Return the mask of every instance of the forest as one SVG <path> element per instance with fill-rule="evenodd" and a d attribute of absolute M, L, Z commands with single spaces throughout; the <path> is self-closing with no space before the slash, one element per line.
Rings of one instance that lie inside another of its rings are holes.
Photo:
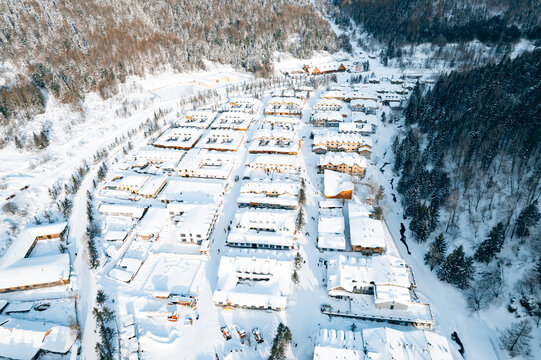
<path fill-rule="evenodd" d="M 467 291 L 468 303 L 472 311 L 478 311 L 497 301 L 508 303 L 508 310 L 524 316 L 533 316 L 538 325 L 541 317 L 541 252 L 539 200 L 541 191 L 541 49 L 467 71 L 455 71 L 441 77 L 431 89 L 425 89 L 418 84 L 414 90 L 405 113 L 406 131 L 392 144 L 395 155 L 394 171 L 401 176 L 396 190 L 402 195 L 405 216 L 410 219 L 410 229 L 419 243 L 432 239 L 424 260 L 440 279 Z M 521 276 L 515 283 L 505 283 L 503 274 L 518 263 L 528 263 L 519 269 Z M 462 244 L 450 250 L 450 239 L 461 239 Z"/>
<path fill-rule="evenodd" d="M 525 0 L 512 1 L 508 0 L 458 0 L 452 1 L 430 0 L 362 0 L 358 1 L 344 0 L 331 0 L 332 4 L 338 9 L 331 14 L 338 24 L 349 25 L 351 19 L 383 43 L 397 46 L 427 42 L 442 45 L 449 42 L 467 42 L 475 39 L 484 43 L 495 44 L 515 41 L 522 37 L 534 40 L 541 40 L 541 3 L 537 1 Z"/>
<path fill-rule="evenodd" d="M 90 91 L 98 91 L 104 99 L 114 92 L 114 84 L 130 75 L 141 75 L 159 70 L 167 66 L 179 71 L 186 71 L 205 68 L 204 59 L 234 66 L 265 77 L 271 74 L 274 51 L 287 52 L 299 57 L 309 57 L 314 50 L 336 51 L 338 43 L 326 20 L 322 18 L 308 0 L 268 0 L 255 2 L 247 0 L 209 0 L 202 1 L 180 0 L 164 0 L 144 2 L 133 0 L 106 1 L 102 0 L 79 1 L 75 0 L 8 0 L 0 2 L 0 58 L 14 67 L 19 74 L 28 75 L 30 81 L 20 78 L 0 88 L 0 126 L 5 125 L 10 117 L 20 113 L 27 116 L 43 111 L 44 102 L 39 90 L 44 89 L 64 103 L 76 104 Z"/>

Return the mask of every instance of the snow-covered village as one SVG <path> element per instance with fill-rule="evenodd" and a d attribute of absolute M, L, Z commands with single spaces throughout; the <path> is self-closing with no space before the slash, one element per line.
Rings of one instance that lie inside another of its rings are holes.
<path fill-rule="evenodd" d="M 471 125 L 463 142 L 448 102 L 470 104 L 460 120 L 468 116 L 484 120 L 475 89 L 462 90 L 454 84 L 468 81 L 456 70 L 468 62 L 458 54 L 452 64 L 442 58 L 454 45 L 445 43 L 438 52 L 421 44 L 398 55 L 385 49 L 375 30 L 369 36 L 357 30 L 355 21 L 370 27 L 358 16 L 346 22 L 340 12 L 357 5 L 320 0 L 304 5 L 318 14 L 302 15 L 291 5 L 293 16 L 318 16 L 337 43 L 327 48 L 309 42 L 310 54 L 274 49 L 272 66 L 260 65 L 253 71 L 231 59 L 202 58 L 202 67 L 182 69 L 166 65 L 127 74 L 73 102 L 65 102 L 51 84 L 53 73 L 28 78 L 43 95 L 44 110 L 17 115 L 10 94 L 19 67 L 0 59 L 0 123 L 3 128 L 0 165 L 0 359 L 210 359 L 416 360 L 533 359 L 541 357 L 540 218 L 538 199 L 541 193 L 538 102 L 532 113 L 534 125 L 507 123 L 521 129 L 498 145 L 484 140 L 480 149 L 471 150 L 472 143 L 496 135 Z M 541 73 L 529 64 L 539 60 L 536 42 L 524 39 L 510 45 L 506 56 L 485 44 L 467 43 L 480 54 L 468 76 L 473 83 L 489 75 L 473 73 L 494 58 L 511 56 L 497 66 L 515 65 L 531 76 L 532 88 L 539 89 Z M 507 154 L 507 146 L 514 142 L 528 143 L 529 148 Z M 295 32 L 286 28 L 295 44 Z"/>

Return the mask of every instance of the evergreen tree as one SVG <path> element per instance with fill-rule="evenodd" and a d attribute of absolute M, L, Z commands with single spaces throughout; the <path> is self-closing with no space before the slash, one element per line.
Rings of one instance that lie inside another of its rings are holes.
<path fill-rule="evenodd" d="M 369 215 L 370 218 L 378 220 L 383 220 L 384 215 L 382 207 L 378 206 L 375 206 L 372 211 Z"/>
<path fill-rule="evenodd" d="M 277 328 L 276 334 L 274 338 L 273 343 L 271 350 L 271 353 L 268 359 L 271 360 L 281 360 L 285 359 L 285 355 L 286 353 L 287 347 L 291 341 L 292 337 L 290 329 L 282 323 L 280 322 Z"/>
<path fill-rule="evenodd" d="M 306 197 L 304 187 L 301 187 L 299 192 L 298 201 L 299 207 L 305 206 L 304 205 L 306 201 Z"/>
<path fill-rule="evenodd" d="M 14 140 L 15 142 L 16 148 L 21 149 L 24 147 L 22 142 L 20 138 L 16 136 L 15 136 Z"/>
<path fill-rule="evenodd" d="M 47 135 L 45 129 L 42 129 L 41 133 L 40 131 L 40 144 L 43 149 L 49 146 L 49 140 Z"/>
<path fill-rule="evenodd" d="M 467 289 L 469 286 L 474 274 L 473 258 L 465 256 L 462 244 L 450 254 L 446 258 L 437 273 L 439 279 L 454 285 L 461 289 Z"/>
<path fill-rule="evenodd" d="M 107 173 L 107 167 L 104 161 L 100 167 L 98 171 L 97 178 L 99 183 L 100 182 L 104 180 Z"/>
<path fill-rule="evenodd" d="M 292 281 L 295 285 L 299 285 L 300 281 L 300 280 L 297 270 L 294 270 L 291 277 Z"/>
<path fill-rule="evenodd" d="M 532 337 L 531 334 L 532 328 L 530 323 L 528 319 L 525 319 L 513 324 L 508 328 L 503 331 L 500 337 L 500 340 L 503 348 L 508 351 L 508 352 L 511 357 L 521 356 L 527 356 L 531 353 L 530 342 Z"/>
<path fill-rule="evenodd" d="M 103 306 L 107 300 L 108 298 L 104 291 L 102 290 L 98 290 L 97 292 L 96 299 L 96 303 L 101 306 Z"/>
<path fill-rule="evenodd" d="M 294 264 L 296 269 L 299 270 L 301 268 L 303 259 L 300 253 L 298 252 L 297 252 L 294 259 Z"/>
<path fill-rule="evenodd" d="M 300 232 L 303 227 L 305 223 L 304 216 L 302 208 L 299 208 L 299 209 L 296 220 L 295 227 L 296 231 L 299 232 Z"/>
<path fill-rule="evenodd" d="M 499 222 L 496 226 L 493 227 L 489 234 L 487 239 L 482 242 L 477 249 L 474 255 L 474 259 L 479 262 L 489 263 L 494 257 L 500 251 L 504 241 L 505 235 L 505 231 L 503 223 Z"/>
<path fill-rule="evenodd" d="M 431 271 L 436 267 L 442 264 L 445 259 L 447 250 L 447 243 L 444 238 L 442 233 L 436 237 L 434 241 L 432 242 L 428 251 L 424 256 L 424 260 L 425 264 L 430 266 Z"/>
<path fill-rule="evenodd" d="M 431 232 L 435 229 L 438 223 L 438 218 L 439 212 L 437 207 L 432 205 L 427 206 L 418 202 L 410 224 L 410 229 L 415 235 L 418 242 L 425 242 L 429 236 Z"/>
<path fill-rule="evenodd" d="M 517 219 L 515 227 L 516 227 L 516 232 L 519 237 L 524 237 L 529 236 L 530 232 L 530 228 L 534 226 L 538 223 L 541 218 L 541 215 L 539 211 L 538 200 L 536 200 L 524 208 Z"/>

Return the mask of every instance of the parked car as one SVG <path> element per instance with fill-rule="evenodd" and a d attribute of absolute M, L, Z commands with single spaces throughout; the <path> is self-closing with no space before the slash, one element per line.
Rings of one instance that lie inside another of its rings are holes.
<path fill-rule="evenodd" d="M 254 336 L 257 343 L 261 343 L 264 342 L 264 341 L 258 328 L 254 328 L 252 331 L 252 333 Z"/>
<path fill-rule="evenodd" d="M 220 328 L 220 329 L 222 333 L 222 334 L 226 340 L 230 340 L 232 337 L 227 327 L 228 326 L 224 326 Z"/>
<path fill-rule="evenodd" d="M 237 329 L 236 329 L 238 334 L 241 339 L 242 339 L 246 337 L 246 333 L 245 330 L 237 327 Z"/>

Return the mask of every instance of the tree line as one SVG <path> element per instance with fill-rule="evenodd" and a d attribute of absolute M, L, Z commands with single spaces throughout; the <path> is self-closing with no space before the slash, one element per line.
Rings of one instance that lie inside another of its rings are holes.
<path fill-rule="evenodd" d="M 535 40 L 541 39 L 541 6 L 537 3 L 526 0 L 521 0 L 510 2 L 504 2 L 496 0 L 482 0 L 470 1 L 464 0 L 448 1 L 426 0 L 366 0 L 362 1 L 332 0 L 335 9 L 331 13 L 337 23 L 346 26 L 351 26 L 351 20 L 360 25 L 377 39 L 393 46 L 400 46 L 406 44 L 435 43 L 441 45 L 448 43 L 462 43 L 474 40 L 478 40 L 487 44 L 496 44 L 514 42 L 523 37 Z"/>

